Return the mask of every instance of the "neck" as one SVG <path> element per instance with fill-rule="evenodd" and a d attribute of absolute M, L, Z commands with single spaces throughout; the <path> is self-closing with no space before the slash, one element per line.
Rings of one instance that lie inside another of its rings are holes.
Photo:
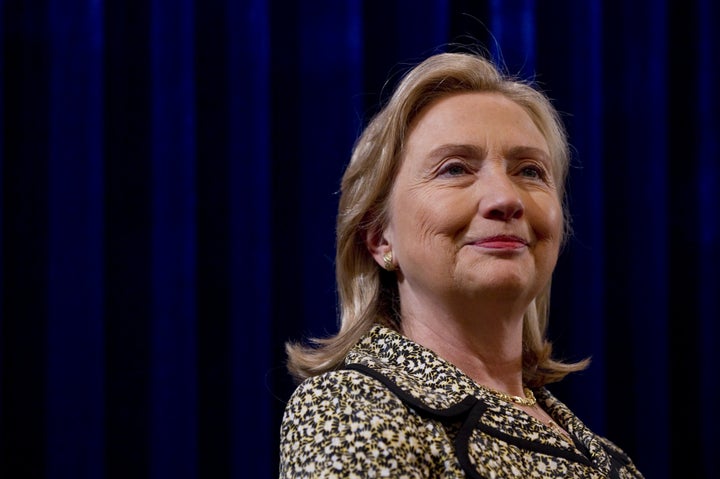
<path fill-rule="evenodd" d="M 441 357 L 454 365 L 478 383 L 513 395 L 523 396 L 522 373 L 522 335 L 523 325 L 522 314 L 511 317 L 479 315 L 471 321 L 461 320 L 446 313 L 435 311 L 427 315 L 428 309 L 421 309 L 426 313 L 418 315 L 403 308 L 402 321 L 404 334 L 414 341 L 433 351 Z"/>

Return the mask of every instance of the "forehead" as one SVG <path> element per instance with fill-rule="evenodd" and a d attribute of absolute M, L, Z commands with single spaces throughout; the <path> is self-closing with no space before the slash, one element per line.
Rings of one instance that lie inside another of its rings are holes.
<path fill-rule="evenodd" d="M 548 150 L 548 143 L 543 135 L 526 110 L 518 104 L 499 93 L 491 92 L 465 92 L 446 95 L 433 101 L 420 111 L 411 123 L 405 142 L 432 145 L 435 141 L 467 143 L 482 143 L 490 141 L 523 144 Z"/>

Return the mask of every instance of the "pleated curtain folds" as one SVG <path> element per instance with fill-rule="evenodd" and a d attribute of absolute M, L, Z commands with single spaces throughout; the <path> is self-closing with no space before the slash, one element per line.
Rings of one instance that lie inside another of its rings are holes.
<path fill-rule="evenodd" d="M 0 0 L 0 439 L 0 476 L 10 478 L 276 478 L 280 415 L 294 386 L 285 371 L 284 341 L 335 332 L 338 320 L 334 276 L 334 232 L 340 179 L 356 137 L 409 65 L 439 51 L 484 51 L 511 73 L 545 90 L 563 115 L 573 149 L 567 199 L 573 227 L 554 276 L 549 333 L 561 358 L 594 358 L 590 369 L 550 388 L 596 431 L 618 442 L 649 478 L 712 477 L 719 424 L 715 411 L 720 280 L 720 130 L 718 5 L 710 0 L 571 1 L 499 0 L 298 1 L 234 0 Z"/>

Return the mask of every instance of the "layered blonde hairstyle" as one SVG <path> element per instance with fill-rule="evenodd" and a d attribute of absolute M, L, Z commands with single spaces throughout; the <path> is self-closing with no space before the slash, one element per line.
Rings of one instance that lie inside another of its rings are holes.
<path fill-rule="evenodd" d="M 372 119 L 355 144 L 350 162 L 342 178 L 336 229 L 336 278 L 340 311 L 340 325 L 338 333 L 332 337 L 310 339 L 308 344 L 290 342 L 286 344 L 288 370 L 297 381 L 341 367 L 347 353 L 373 325 L 379 324 L 401 332 L 402 320 L 399 316 L 399 300 L 395 273 L 383 270 L 370 254 L 365 241 L 369 232 L 382 231 L 388 220 L 388 199 L 400 166 L 405 140 L 411 123 L 421 110 L 440 97 L 465 92 L 493 92 L 503 95 L 524 109 L 547 141 L 552 162 L 553 173 L 566 219 L 564 237 L 568 234 L 568 225 L 564 186 L 569 166 L 569 150 L 565 131 L 558 113 L 544 94 L 526 83 L 502 74 L 494 65 L 480 54 L 468 53 L 442 53 L 430 57 L 413 68 L 404 76 L 384 108 Z M 532 303 L 524 315 L 523 336 L 523 380 L 527 386 L 536 387 L 560 380 L 570 372 L 582 370 L 588 365 L 588 360 L 570 363 L 551 358 L 552 344 L 546 337 L 549 309 L 550 287 L 549 283 Z"/>

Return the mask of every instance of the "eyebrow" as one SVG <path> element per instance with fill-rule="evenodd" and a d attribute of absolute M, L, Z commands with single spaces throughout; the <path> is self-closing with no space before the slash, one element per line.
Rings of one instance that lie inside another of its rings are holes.
<path fill-rule="evenodd" d="M 549 164 L 552 164 L 550 154 L 546 151 L 540 148 L 529 146 L 517 146 L 509 149 L 506 153 L 507 156 L 515 158 L 525 156 L 530 156 L 535 157 Z"/>
<path fill-rule="evenodd" d="M 450 156 L 470 157 L 479 159 L 485 157 L 485 149 L 479 146 L 470 144 L 444 144 L 430 151 L 426 158 L 435 160 Z"/>
<path fill-rule="evenodd" d="M 484 158 L 486 153 L 484 148 L 477 145 L 469 144 L 443 144 L 432 150 L 426 157 L 430 159 L 437 159 L 449 156 L 457 156 L 474 158 L 479 159 Z M 549 153 L 543 149 L 531 146 L 524 146 L 515 146 L 504 152 L 505 155 L 511 158 L 516 158 L 526 156 L 530 156 L 535 157 L 548 164 L 552 164 Z"/>
<path fill-rule="evenodd" d="M 532 158 L 541 162 L 548 170 L 553 178 L 557 180 L 559 173 L 559 166 L 556 161 L 554 161 L 550 153 L 543 149 L 530 146 L 517 146 L 509 149 L 506 154 L 509 159 L 520 160 L 524 158 Z"/>

